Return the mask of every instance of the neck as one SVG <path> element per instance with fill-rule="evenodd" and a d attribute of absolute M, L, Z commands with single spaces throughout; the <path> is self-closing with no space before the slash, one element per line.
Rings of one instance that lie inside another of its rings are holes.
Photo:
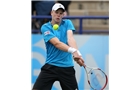
<path fill-rule="evenodd" d="M 56 22 L 52 20 L 51 23 L 52 25 L 56 24 L 60 25 L 61 22 Z"/>

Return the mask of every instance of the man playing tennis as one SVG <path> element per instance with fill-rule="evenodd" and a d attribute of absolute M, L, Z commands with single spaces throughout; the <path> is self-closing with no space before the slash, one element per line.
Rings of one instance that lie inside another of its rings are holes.
<path fill-rule="evenodd" d="M 62 19 L 64 16 L 65 9 L 63 5 L 59 3 L 56 3 L 52 8 L 51 14 L 52 18 L 53 19 L 49 22 L 42 25 L 41 30 L 43 38 L 45 43 L 47 56 L 46 57 L 46 63 L 42 66 L 41 71 L 33 87 L 33 90 L 51 90 L 52 86 L 55 81 L 59 81 L 61 86 L 62 90 L 78 90 L 78 85 L 76 80 L 74 66 L 73 62 L 73 58 L 80 66 L 83 66 L 84 65 L 84 61 L 82 58 L 81 54 L 78 49 L 76 43 L 76 42 L 73 36 L 73 32 L 75 29 L 72 23 L 69 19 Z M 54 30 L 53 27 L 54 24 L 58 24 L 59 26 L 58 30 Z"/>

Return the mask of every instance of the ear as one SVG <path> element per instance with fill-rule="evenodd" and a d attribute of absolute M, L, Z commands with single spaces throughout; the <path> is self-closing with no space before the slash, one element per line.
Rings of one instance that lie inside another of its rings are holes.
<path fill-rule="evenodd" d="M 63 17 L 66 16 L 67 16 L 67 12 L 66 11 L 63 13 Z"/>
<path fill-rule="evenodd" d="M 49 12 L 51 13 L 52 16 L 53 11 Z"/>

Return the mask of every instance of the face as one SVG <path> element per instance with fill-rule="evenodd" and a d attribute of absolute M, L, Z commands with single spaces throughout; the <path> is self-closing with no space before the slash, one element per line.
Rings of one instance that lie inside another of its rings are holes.
<path fill-rule="evenodd" d="M 51 12 L 52 18 L 52 22 L 55 23 L 60 23 L 64 15 L 64 13 L 62 9 L 57 9 L 59 10 L 53 11 Z"/>

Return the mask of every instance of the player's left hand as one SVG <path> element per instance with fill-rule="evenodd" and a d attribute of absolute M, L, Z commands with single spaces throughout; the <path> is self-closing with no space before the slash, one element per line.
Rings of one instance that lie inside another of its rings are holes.
<path fill-rule="evenodd" d="M 74 59 L 80 66 L 84 66 L 84 64 L 85 66 L 84 61 L 82 57 L 78 58 L 74 58 Z"/>

